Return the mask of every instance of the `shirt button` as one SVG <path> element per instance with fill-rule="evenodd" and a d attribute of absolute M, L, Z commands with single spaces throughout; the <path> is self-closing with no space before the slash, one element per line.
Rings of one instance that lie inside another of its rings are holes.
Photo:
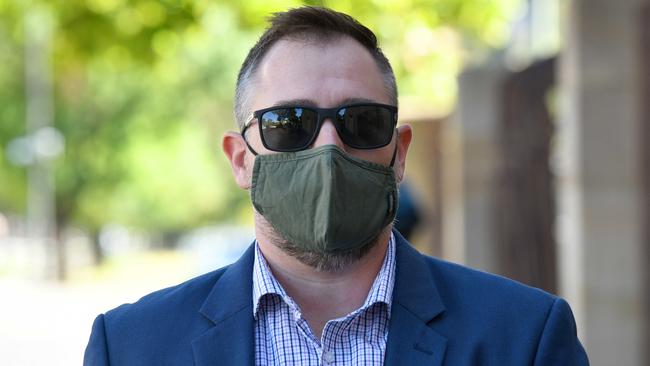
<path fill-rule="evenodd" d="M 334 361 L 335 357 L 334 353 L 330 351 L 324 351 L 322 357 L 324 362 L 328 364 Z"/>

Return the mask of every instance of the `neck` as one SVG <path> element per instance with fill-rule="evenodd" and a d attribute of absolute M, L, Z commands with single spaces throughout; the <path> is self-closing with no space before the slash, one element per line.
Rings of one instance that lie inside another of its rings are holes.
<path fill-rule="evenodd" d="M 319 338 L 327 321 L 345 316 L 362 306 L 381 267 L 385 256 L 390 235 L 390 230 L 386 229 L 380 236 L 377 243 L 367 254 L 357 261 L 335 272 L 326 272 L 317 270 L 301 262 L 284 252 L 264 235 L 262 230 L 256 230 L 258 243 L 261 251 L 275 277 L 290 297 L 297 303 L 315 335 Z"/>

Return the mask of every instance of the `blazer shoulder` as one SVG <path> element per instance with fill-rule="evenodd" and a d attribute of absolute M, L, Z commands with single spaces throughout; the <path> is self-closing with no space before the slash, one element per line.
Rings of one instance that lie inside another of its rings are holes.
<path fill-rule="evenodd" d="M 145 296 L 133 303 L 125 304 L 107 312 L 104 317 L 107 335 L 132 333 L 133 328 L 143 331 L 149 330 L 157 332 L 164 331 L 173 332 L 180 329 L 202 329 L 209 320 L 201 310 L 207 302 L 216 297 L 215 292 L 219 288 L 223 293 L 223 288 L 235 288 L 238 292 L 245 282 L 244 277 L 252 275 L 253 249 L 252 244 L 238 261 L 216 270 L 194 278 L 175 286 L 156 291 Z M 221 302 L 220 307 L 225 303 Z"/>
<path fill-rule="evenodd" d="M 196 277 L 178 285 L 160 290 L 149 294 L 132 303 L 122 305 L 105 313 L 97 318 L 96 324 L 101 323 L 101 327 L 95 326 L 91 335 L 89 356 L 105 355 L 111 364 L 145 365 L 162 364 L 192 364 L 192 342 L 215 325 L 214 314 L 231 310 L 234 296 L 240 293 L 240 301 L 247 301 L 242 293 L 248 278 L 252 275 L 252 246 L 247 250 L 235 263 L 212 272 Z"/>
<path fill-rule="evenodd" d="M 127 324 L 132 324 L 132 322 L 141 322 L 151 318 L 159 318 L 171 313 L 179 314 L 178 309 L 187 309 L 194 308 L 197 312 L 205 300 L 214 285 L 229 266 L 201 275 L 174 286 L 158 290 L 144 296 L 134 303 L 126 303 L 106 312 L 105 317 L 105 322 L 113 325 L 123 322 Z"/>
<path fill-rule="evenodd" d="M 469 354 L 473 360 L 493 360 L 488 364 L 581 365 L 588 365 L 587 356 L 578 339 L 573 315 L 567 302 L 559 297 L 544 291 L 504 277 L 484 272 L 434 258 L 426 257 L 426 261 L 445 308 L 435 325 L 436 330 L 448 337 L 450 346 L 448 350 L 451 359 L 461 359 Z"/>
<path fill-rule="evenodd" d="M 448 309 L 458 308 L 465 309 L 474 309 L 480 312 L 478 308 L 490 311 L 494 314 L 500 313 L 524 316 L 534 310 L 541 316 L 546 316 L 558 297 L 545 291 L 502 276 L 474 269 L 458 264 L 435 258 L 425 256 L 426 260 L 431 271 L 435 283 Z"/>

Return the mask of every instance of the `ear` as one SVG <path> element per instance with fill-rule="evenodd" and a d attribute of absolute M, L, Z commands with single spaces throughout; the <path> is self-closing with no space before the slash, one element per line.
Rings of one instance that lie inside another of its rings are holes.
<path fill-rule="evenodd" d="M 222 139 L 222 148 L 230 163 L 235 180 L 238 186 L 244 189 L 249 189 L 251 185 L 251 173 L 246 160 L 247 150 L 246 144 L 243 138 L 239 133 L 231 132 L 227 132 Z"/>
<path fill-rule="evenodd" d="M 403 179 L 405 171 L 405 167 L 408 150 L 412 137 L 412 129 L 410 125 L 403 125 L 398 127 L 397 144 L 397 150 L 394 168 L 395 166 L 396 177 L 400 183 Z"/>

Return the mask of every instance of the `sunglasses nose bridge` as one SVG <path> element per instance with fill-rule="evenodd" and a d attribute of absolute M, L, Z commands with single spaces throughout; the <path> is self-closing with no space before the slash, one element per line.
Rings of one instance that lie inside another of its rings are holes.
<path fill-rule="evenodd" d="M 325 124 L 326 120 L 329 120 L 338 132 L 339 124 L 337 120 L 339 108 L 332 108 L 330 109 L 318 109 L 318 129 L 317 133 L 319 133 L 322 126 Z"/>
<path fill-rule="evenodd" d="M 334 108 L 330 109 L 320 109 L 318 110 L 318 114 L 319 124 L 323 124 L 326 119 L 330 119 L 334 124 L 335 120 L 336 120 L 338 109 Z"/>
<path fill-rule="evenodd" d="M 343 144 L 339 135 L 337 119 L 337 109 L 320 109 L 318 112 L 318 125 L 315 138 L 314 137 L 313 146 L 320 146 L 328 144 L 331 144 L 343 147 Z M 330 125 L 326 127 L 328 119 L 330 123 Z"/>

